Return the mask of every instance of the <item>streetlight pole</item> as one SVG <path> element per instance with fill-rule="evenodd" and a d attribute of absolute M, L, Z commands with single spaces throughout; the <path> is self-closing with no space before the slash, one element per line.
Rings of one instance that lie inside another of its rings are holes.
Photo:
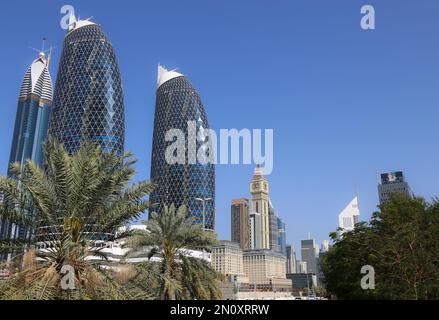
<path fill-rule="evenodd" d="M 202 217 L 203 221 L 202 219 L 203 231 L 205 231 L 206 230 L 205 225 L 205 204 L 207 201 L 211 201 L 214 199 L 210 198 L 197 198 L 194 200 L 202 202 L 203 209 L 202 210 Z"/>
<path fill-rule="evenodd" d="M 205 204 L 207 201 L 211 201 L 214 199 L 210 198 L 197 198 L 194 200 L 202 202 L 203 207 L 202 214 L 203 232 L 207 231 L 206 230 L 205 225 Z M 205 260 L 205 252 L 203 248 L 203 260 Z"/>

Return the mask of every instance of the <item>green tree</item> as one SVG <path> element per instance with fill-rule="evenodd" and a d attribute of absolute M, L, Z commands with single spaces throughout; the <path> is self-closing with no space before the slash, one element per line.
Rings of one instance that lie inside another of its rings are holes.
<path fill-rule="evenodd" d="M 346 233 L 341 236 L 336 232 L 331 235 L 335 243 L 333 247 L 324 257 L 322 263 L 322 269 L 325 275 L 327 290 L 341 299 L 439 299 L 439 243 L 436 238 L 439 233 L 439 203 L 436 199 L 429 203 L 421 198 L 412 198 L 399 194 L 395 194 L 388 203 L 380 206 L 380 211 L 374 213 L 370 222 L 357 225 L 354 231 Z M 374 267 L 376 277 L 375 281 L 376 285 L 375 290 L 361 290 L 360 281 L 363 276 L 360 271 L 363 265 L 370 265 Z"/>
<path fill-rule="evenodd" d="M 150 261 L 137 267 L 139 272 L 134 280 L 159 299 L 163 300 L 202 299 L 221 299 L 221 292 L 219 286 L 222 277 L 214 271 L 206 260 L 193 257 L 188 254 L 190 249 L 209 251 L 215 240 L 215 235 L 204 231 L 201 225 L 193 224 L 193 218 L 187 217 L 185 205 L 176 210 L 174 205 L 169 206 L 165 206 L 161 214 L 153 213 L 148 223 L 147 231 L 134 238 L 136 246 L 147 246 L 151 248 L 148 258 L 158 257 L 159 261 L 154 262 Z"/>
<path fill-rule="evenodd" d="M 133 167 L 134 161 L 131 154 L 120 155 L 103 152 L 100 147 L 90 143 L 84 144 L 75 155 L 69 155 L 61 144 L 49 139 L 45 146 L 45 156 L 46 162 L 44 170 L 31 161 L 21 165 L 17 163 L 11 166 L 12 177 L 0 177 L 0 192 L 4 197 L 4 202 L 0 207 L 0 217 L 15 223 L 22 228 L 28 228 L 34 234 L 27 246 L 23 248 L 26 254 L 16 257 L 18 270 L 12 270 L 12 276 L 0 284 L 0 299 L 112 299 L 145 298 L 145 293 L 136 289 L 129 290 L 118 282 L 114 273 L 101 266 L 106 257 L 97 246 L 96 240 L 111 241 L 116 240 L 115 231 L 119 228 L 138 216 L 148 208 L 148 202 L 145 198 L 153 189 L 153 185 L 143 181 L 130 186 L 130 182 L 136 172 Z M 65 264 L 74 267 L 75 290 L 62 290 L 60 283 L 62 276 L 61 269 Z M 6 251 L 20 246 L 20 242 L 1 242 L 2 251 Z M 124 234 L 118 237 L 128 236 Z"/>

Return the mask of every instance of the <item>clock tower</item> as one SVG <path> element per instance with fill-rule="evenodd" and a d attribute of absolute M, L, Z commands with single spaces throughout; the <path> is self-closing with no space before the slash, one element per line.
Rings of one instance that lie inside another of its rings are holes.
<path fill-rule="evenodd" d="M 258 165 L 255 170 L 255 173 L 251 181 L 250 187 L 250 191 L 252 196 L 252 212 L 260 214 L 261 220 L 260 228 L 261 240 L 261 249 L 270 249 L 270 241 L 269 232 L 270 228 L 269 211 L 269 183 L 265 178 L 262 173 L 262 168 Z"/>

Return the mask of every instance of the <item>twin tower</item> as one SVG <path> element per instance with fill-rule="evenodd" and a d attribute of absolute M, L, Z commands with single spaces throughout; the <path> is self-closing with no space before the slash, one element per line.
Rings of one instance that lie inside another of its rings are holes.
<path fill-rule="evenodd" d="M 27 160 L 32 160 L 41 166 L 44 162 L 43 155 L 43 144 L 49 134 L 63 144 L 69 153 L 73 155 L 84 141 L 93 141 L 99 144 L 105 152 L 123 153 L 125 141 L 125 108 L 121 77 L 115 52 L 111 43 L 100 26 L 88 20 L 78 20 L 71 15 L 67 33 L 65 37 L 54 92 L 49 71 L 50 56 L 41 53 L 27 70 L 21 87 L 11 150 L 10 161 L 23 163 Z M 189 214 L 195 218 L 195 223 L 204 223 L 205 229 L 214 229 L 215 209 L 215 167 L 210 164 L 181 164 L 173 165 L 166 163 L 165 156 L 166 143 L 164 134 L 171 129 L 180 129 L 187 134 L 187 121 L 196 121 L 198 129 L 209 128 L 208 119 L 199 95 L 186 77 L 175 71 L 171 71 L 159 66 L 156 99 L 151 167 L 151 180 L 158 186 L 150 198 L 153 210 L 157 211 L 163 204 L 187 205 Z M 17 237 L 19 231 L 15 230 L 4 221 L 0 227 L 0 237 Z"/>

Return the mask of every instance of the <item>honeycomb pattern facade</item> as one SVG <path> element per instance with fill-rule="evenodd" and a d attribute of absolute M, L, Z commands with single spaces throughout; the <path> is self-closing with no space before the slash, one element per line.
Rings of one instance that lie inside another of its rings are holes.
<path fill-rule="evenodd" d="M 125 128 L 124 109 L 124 100 L 120 73 L 114 50 L 109 40 L 98 25 L 93 24 L 84 26 L 69 32 L 65 38 L 56 82 L 53 111 L 49 130 L 49 134 L 64 144 L 68 152 L 72 154 L 76 152 L 83 141 L 97 141 L 105 152 L 115 151 L 120 154 L 124 149 L 124 132 Z"/>
<path fill-rule="evenodd" d="M 199 95 L 189 81 L 183 75 L 164 82 L 157 90 L 151 163 L 151 181 L 156 184 L 156 188 L 149 198 L 153 211 L 159 212 L 164 204 L 168 205 L 174 204 L 178 207 L 184 204 L 188 207 L 188 215 L 194 217 L 194 223 L 203 224 L 203 203 L 196 198 L 209 198 L 213 200 L 205 202 L 204 215 L 204 228 L 214 231 L 215 225 L 215 164 L 201 164 L 197 160 L 196 164 L 190 164 L 187 160 L 194 154 L 189 154 L 186 147 L 186 164 L 167 164 L 165 155 L 166 149 L 171 143 L 165 141 L 165 133 L 171 129 L 180 129 L 185 135 L 186 143 L 188 136 L 188 121 L 195 121 L 197 131 L 209 128 L 207 116 Z M 197 142 L 197 151 L 203 143 Z"/>

